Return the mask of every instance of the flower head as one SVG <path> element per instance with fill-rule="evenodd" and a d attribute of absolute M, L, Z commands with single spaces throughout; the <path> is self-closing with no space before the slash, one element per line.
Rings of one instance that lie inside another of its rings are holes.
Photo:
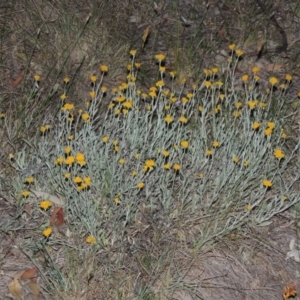
<path fill-rule="evenodd" d="M 285 155 L 282 151 L 281 149 L 277 148 L 274 150 L 274 156 L 278 159 L 280 160 L 281 159 L 285 157 Z"/>
<path fill-rule="evenodd" d="M 270 77 L 269 81 L 273 87 L 275 85 L 278 83 L 278 79 L 276 77 L 272 76 L 273 77 Z"/>
<path fill-rule="evenodd" d="M 220 145 L 218 141 L 214 141 L 212 145 L 213 145 L 214 148 L 218 148 Z"/>
<path fill-rule="evenodd" d="M 145 184 L 143 182 L 139 182 L 137 185 L 138 188 L 141 189 L 143 188 Z"/>
<path fill-rule="evenodd" d="M 266 179 L 262 181 L 263 186 L 268 187 L 266 188 L 272 187 L 273 183 L 272 185 L 272 182 L 269 180 Z"/>
<path fill-rule="evenodd" d="M 176 164 L 173 164 L 173 169 L 177 171 L 178 171 L 182 168 L 181 167 L 178 163 L 174 163 Z"/>
<path fill-rule="evenodd" d="M 161 62 L 161 61 L 165 59 L 165 55 L 163 54 L 159 54 L 155 55 L 155 58 Z"/>
<path fill-rule="evenodd" d="M 91 244 L 95 244 L 96 243 L 96 239 L 93 235 L 89 235 L 86 239 L 86 243 Z"/>
<path fill-rule="evenodd" d="M 52 233 L 52 231 L 53 231 L 51 227 L 47 227 L 49 228 L 44 229 L 42 233 L 45 237 L 49 237 Z"/>
<path fill-rule="evenodd" d="M 172 121 L 173 123 L 173 118 L 169 115 L 168 114 L 165 118 L 165 120 L 169 125 Z"/>
<path fill-rule="evenodd" d="M 185 140 L 181 141 L 181 147 L 185 149 L 187 149 L 189 146 L 189 142 Z"/>
<path fill-rule="evenodd" d="M 31 176 L 26 178 L 26 182 L 30 184 L 34 183 L 34 178 L 35 177 Z"/>
<path fill-rule="evenodd" d="M 39 205 L 41 209 L 47 210 L 48 209 L 52 206 L 52 202 L 48 200 L 44 200 L 42 201 L 41 201 Z"/>
<path fill-rule="evenodd" d="M 101 65 L 100 68 L 101 72 L 105 73 L 108 72 L 108 66 L 104 65 Z"/>
<path fill-rule="evenodd" d="M 22 192 L 22 196 L 25 198 L 29 198 L 28 197 L 30 194 L 31 193 L 27 190 L 26 190 Z"/>

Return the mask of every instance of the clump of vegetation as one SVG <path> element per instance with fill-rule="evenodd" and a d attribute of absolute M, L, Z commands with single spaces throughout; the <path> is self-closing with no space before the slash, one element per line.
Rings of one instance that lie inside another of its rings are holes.
<path fill-rule="evenodd" d="M 68 258 L 71 251 L 84 260 L 95 255 L 100 251 L 124 251 L 123 247 L 129 238 L 128 228 L 137 229 L 150 218 L 162 233 L 175 228 L 182 228 L 171 236 L 174 241 L 187 240 L 197 252 L 203 246 L 245 225 L 266 225 L 272 217 L 300 201 L 300 194 L 294 186 L 299 178 L 299 138 L 290 148 L 285 147 L 288 135 L 285 129 L 285 94 L 292 81 L 292 76 L 288 74 L 282 81 L 271 75 L 268 89 L 263 93 L 258 89 L 260 80 L 260 67 L 253 66 L 251 74 L 237 75 L 235 70 L 244 51 L 230 44 L 227 65 L 203 70 L 205 75 L 189 87 L 183 78 L 180 90 L 175 88 L 176 71 L 167 72 L 163 53 L 154 56 L 158 67 L 158 79 L 147 92 L 138 88 L 139 69 L 143 67 L 136 60 L 136 50 L 130 50 L 131 60 L 127 67 L 127 81 L 112 89 L 112 96 L 104 119 L 99 112 L 99 108 L 108 91 L 105 85 L 105 74 L 110 71 L 107 65 L 100 65 L 99 76 L 91 75 L 91 90 L 84 102 L 85 109 L 77 109 L 65 92 L 60 97 L 60 107 L 52 121 L 40 125 L 35 136 L 27 142 L 22 150 L 10 155 L 9 162 L 18 175 L 11 192 L 16 201 L 12 204 L 22 210 L 28 202 L 33 204 L 32 227 L 29 239 L 24 247 L 29 251 L 45 253 L 46 260 L 38 266 L 44 271 L 44 279 L 48 289 L 55 287 L 68 292 L 72 291 L 66 270 L 57 267 L 50 250 L 60 248 Z M 63 237 L 53 229 L 62 224 L 66 226 Z M 8 232 L 14 228 L 14 222 L 0 225 Z M 10 131 L 3 111 L 1 125 Z M 41 86 L 40 77 L 36 74 L 34 88 Z M 70 79 L 65 78 L 64 83 L 66 92 Z"/>

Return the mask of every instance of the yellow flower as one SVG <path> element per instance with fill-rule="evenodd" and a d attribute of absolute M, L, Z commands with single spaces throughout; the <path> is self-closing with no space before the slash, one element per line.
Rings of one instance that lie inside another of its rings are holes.
<path fill-rule="evenodd" d="M 31 176 L 26 178 L 26 182 L 30 184 L 34 183 L 34 178 L 35 177 Z"/>
<path fill-rule="evenodd" d="M 121 200 L 117 197 L 115 197 L 114 200 L 115 204 L 117 204 L 117 205 L 121 203 Z"/>
<path fill-rule="evenodd" d="M 69 147 L 65 147 L 64 151 L 67 155 L 68 154 L 72 151 L 71 147 L 67 146 Z"/>
<path fill-rule="evenodd" d="M 152 91 L 150 93 L 149 91 L 149 96 L 152 96 L 150 97 L 155 98 L 157 96 L 156 93 L 157 92 Z"/>
<path fill-rule="evenodd" d="M 88 113 L 84 113 L 81 115 L 81 119 L 82 118 L 84 122 L 88 123 L 90 120 L 90 115 Z"/>
<path fill-rule="evenodd" d="M 265 108 L 267 104 L 263 102 L 259 102 L 259 108 L 264 109 Z"/>
<path fill-rule="evenodd" d="M 239 101 L 235 103 L 236 108 L 241 108 L 242 106 L 242 102 Z"/>
<path fill-rule="evenodd" d="M 133 49 L 132 50 L 131 49 L 129 53 L 130 53 L 131 56 L 132 54 L 133 58 L 136 54 L 137 50 Z"/>
<path fill-rule="evenodd" d="M 82 183 L 82 178 L 78 176 L 76 176 L 73 180 L 73 182 L 78 184 Z"/>
<path fill-rule="evenodd" d="M 239 162 L 239 158 L 235 156 L 236 157 L 232 157 L 234 158 L 232 159 L 234 163 L 238 163 Z"/>
<path fill-rule="evenodd" d="M 161 153 L 164 157 L 168 157 L 170 153 L 168 153 L 170 152 L 166 150 L 162 150 Z"/>
<path fill-rule="evenodd" d="M 106 143 L 109 141 L 109 137 L 108 136 L 104 136 L 102 139 L 103 142 Z"/>
<path fill-rule="evenodd" d="M 77 153 L 75 158 L 77 163 L 77 164 L 81 165 L 85 165 L 86 163 L 84 154 L 79 152 L 80 153 Z"/>
<path fill-rule="evenodd" d="M 286 81 L 291 81 L 292 79 L 292 75 L 288 74 L 285 76 Z"/>
<path fill-rule="evenodd" d="M 93 75 L 90 77 L 90 79 L 93 83 L 96 82 L 97 78 L 97 76 Z"/>
<path fill-rule="evenodd" d="M 74 139 L 74 135 L 69 135 L 68 138 L 68 140 L 73 140 Z"/>
<path fill-rule="evenodd" d="M 156 82 L 156 86 L 161 87 L 163 87 L 165 84 L 163 80 L 158 81 Z"/>
<path fill-rule="evenodd" d="M 231 44 L 228 46 L 230 50 L 234 50 L 236 48 L 236 44 L 232 43 L 234 44 Z"/>
<path fill-rule="evenodd" d="M 245 82 L 247 82 L 249 78 L 250 77 L 246 74 L 245 73 L 242 77 L 242 81 Z"/>
<path fill-rule="evenodd" d="M 256 101 L 250 100 L 249 102 L 248 100 L 248 105 L 251 111 L 252 110 L 254 109 L 256 105 Z"/>
<path fill-rule="evenodd" d="M 235 52 L 238 57 L 242 56 L 244 52 L 240 49 L 236 49 L 238 50 L 235 50 Z"/>
<path fill-rule="evenodd" d="M 243 166 L 246 167 L 249 165 L 249 161 L 247 159 L 245 162 L 244 160 Z"/>
<path fill-rule="evenodd" d="M 125 107 L 129 109 L 130 108 L 132 108 L 133 102 L 133 100 L 131 99 L 129 100 L 124 102 L 123 105 Z"/>
<path fill-rule="evenodd" d="M 135 66 L 138 70 L 141 66 L 141 63 L 136 62 L 135 65 Z"/>
<path fill-rule="evenodd" d="M 115 100 L 120 103 L 124 101 L 125 101 L 126 97 L 123 95 L 119 95 Z"/>
<path fill-rule="evenodd" d="M 268 122 L 267 125 L 269 128 L 273 130 L 275 127 L 275 122 Z"/>
<path fill-rule="evenodd" d="M 257 81 L 260 79 L 260 76 L 256 75 L 254 75 L 254 80 Z"/>
<path fill-rule="evenodd" d="M 218 72 L 218 68 L 216 67 L 214 67 L 211 69 L 212 73 L 216 74 Z"/>
<path fill-rule="evenodd" d="M 160 67 L 159 68 L 159 72 L 164 73 L 166 69 L 166 68 L 162 66 Z"/>
<path fill-rule="evenodd" d="M 260 68 L 256 66 L 255 65 L 252 69 L 252 71 L 254 74 L 260 71 Z"/>
<path fill-rule="evenodd" d="M 135 177 L 137 174 L 137 172 L 136 171 L 132 171 L 131 175 L 133 176 L 131 177 Z"/>
<path fill-rule="evenodd" d="M 277 78 L 273 76 L 274 77 L 270 77 L 269 82 L 270 82 L 272 86 L 277 84 L 278 83 L 278 79 Z"/>
<path fill-rule="evenodd" d="M 125 160 L 126 159 L 122 158 L 119 160 L 119 162 L 121 165 L 125 164 Z"/>
<path fill-rule="evenodd" d="M 66 166 L 67 165 L 70 165 L 74 163 L 75 161 L 75 160 L 74 156 L 68 156 L 65 161 Z"/>
<path fill-rule="evenodd" d="M 41 209 L 47 210 L 48 209 L 52 206 L 52 202 L 48 200 L 44 200 L 42 201 L 41 201 L 39 205 Z"/>
<path fill-rule="evenodd" d="M 179 119 L 179 122 L 183 123 L 187 123 L 187 118 L 186 118 L 183 116 L 182 115 Z"/>
<path fill-rule="evenodd" d="M 187 102 L 188 104 L 189 99 L 188 101 L 188 98 L 184 97 L 182 97 L 181 101 L 184 106 Z"/>
<path fill-rule="evenodd" d="M 173 168 L 174 170 L 179 171 L 181 168 L 182 167 L 178 164 L 176 162 L 173 166 Z"/>
<path fill-rule="evenodd" d="M 285 155 L 282 151 L 281 149 L 277 148 L 274 150 L 274 156 L 278 159 L 280 160 L 281 159 L 285 157 Z"/>
<path fill-rule="evenodd" d="M 207 156 L 211 156 L 213 153 L 213 151 L 209 149 L 207 151 L 206 149 L 206 154 Z"/>
<path fill-rule="evenodd" d="M 141 183 L 138 183 L 137 187 L 140 189 L 142 189 L 144 187 L 144 183 L 143 182 L 139 182 Z"/>
<path fill-rule="evenodd" d="M 91 98 L 94 99 L 96 95 L 95 91 L 92 91 L 89 93 Z"/>
<path fill-rule="evenodd" d="M 155 58 L 160 61 L 161 61 L 165 59 L 165 55 L 163 54 L 159 54 L 155 55 Z"/>
<path fill-rule="evenodd" d="M 262 181 L 263 186 L 268 187 L 266 188 L 272 187 L 272 182 L 269 180 L 266 179 Z"/>
<path fill-rule="evenodd" d="M 95 244 L 96 243 L 96 239 L 93 235 L 89 235 L 86 239 L 86 243 L 91 244 Z"/>
<path fill-rule="evenodd" d="M 169 73 L 172 78 L 174 78 L 176 76 L 176 72 L 174 71 L 172 71 Z"/>
<path fill-rule="evenodd" d="M 102 86 L 101 89 L 101 90 L 104 94 L 107 90 L 107 87 L 106 86 Z"/>
<path fill-rule="evenodd" d="M 5 114 L 4 113 L 0 113 L 0 119 L 4 119 L 5 118 Z"/>
<path fill-rule="evenodd" d="M 22 192 L 22 196 L 25 198 L 28 198 L 30 194 L 31 193 L 27 190 L 26 190 Z"/>
<path fill-rule="evenodd" d="M 207 88 L 211 87 L 212 85 L 213 84 L 209 81 L 205 81 L 203 85 Z"/>
<path fill-rule="evenodd" d="M 212 145 L 213 145 L 214 148 L 218 148 L 220 144 L 219 143 L 218 141 L 214 141 Z"/>
<path fill-rule="evenodd" d="M 44 229 L 42 233 L 45 237 L 49 237 L 52 233 L 52 229 L 53 228 L 49 227 L 45 229 Z"/>
<path fill-rule="evenodd" d="M 146 166 L 145 170 L 149 170 L 147 169 L 153 170 L 153 169 L 155 166 L 155 161 L 151 159 L 150 160 L 146 160 L 145 163 L 145 168 Z"/>
<path fill-rule="evenodd" d="M 273 130 L 272 129 L 268 127 L 269 128 L 265 129 L 264 134 L 267 136 L 271 135 Z"/>
<path fill-rule="evenodd" d="M 203 69 L 203 71 L 206 76 L 211 75 L 212 71 L 209 69 Z"/>
<path fill-rule="evenodd" d="M 252 209 L 252 207 L 249 203 L 249 205 L 247 205 L 246 209 L 249 211 L 253 210 Z"/>
<path fill-rule="evenodd" d="M 285 139 L 287 136 L 287 134 L 283 132 L 282 131 L 281 138 Z"/>
<path fill-rule="evenodd" d="M 108 66 L 104 65 L 101 65 L 100 68 L 101 72 L 106 73 L 104 72 L 108 72 Z"/>
<path fill-rule="evenodd" d="M 199 112 L 202 112 L 203 110 L 203 106 L 200 105 L 198 108 Z"/>
<path fill-rule="evenodd" d="M 203 174 L 205 173 L 200 173 L 199 176 L 202 180 L 203 179 L 205 175 Z"/>
<path fill-rule="evenodd" d="M 66 77 L 63 79 L 63 80 L 65 84 L 69 83 L 70 82 L 70 78 Z"/>
<path fill-rule="evenodd" d="M 165 164 L 164 164 L 163 168 L 167 170 L 169 170 L 171 168 L 171 164 L 169 163 Z"/>
<path fill-rule="evenodd" d="M 259 129 L 260 125 L 260 123 L 258 122 L 254 122 L 252 126 L 252 129 L 257 130 Z"/>
<path fill-rule="evenodd" d="M 64 159 L 63 157 L 59 157 L 55 160 L 54 164 L 57 165 L 61 165 L 63 163 Z"/>
<path fill-rule="evenodd" d="M 65 179 L 69 179 L 71 177 L 71 173 L 65 173 L 64 175 Z"/>
<path fill-rule="evenodd" d="M 233 116 L 237 118 L 241 116 L 242 112 L 241 110 L 236 110 L 234 111 L 233 112 Z"/>
<path fill-rule="evenodd" d="M 280 83 L 280 87 L 282 90 L 286 89 L 286 84 L 282 83 L 281 85 Z"/>
<path fill-rule="evenodd" d="M 63 100 L 65 100 L 67 97 L 65 93 L 64 93 L 60 95 L 60 99 Z"/>
<path fill-rule="evenodd" d="M 91 186 L 91 179 L 88 175 L 87 177 L 85 177 L 84 176 L 83 181 L 86 186 Z"/>
<path fill-rule="evenodd" d="M 40 81 L 40 76 L 36 74 L 33 76 L 35 81 L 38 82 Z"/>
<path fill-rule="evenodd" d="M 165 118 L 165 120 L 169 125 L 172 121 L 173 123 L 173 118 L 169 115 L 168 114 Z"/>
<path fill-rule="evenodd" d="M 74 109 L 74 105 L 69 103 L 65 103 L 65 104 L 62 108 L 63 112 L 64 111 L 68 110 L 69 111 Z"/>
<path fill-rule="evenodd" d="M 181 147 L 185 149 L 189 147 L 189 142 L 185 140 L 183 141 L 181 141 Z"/>

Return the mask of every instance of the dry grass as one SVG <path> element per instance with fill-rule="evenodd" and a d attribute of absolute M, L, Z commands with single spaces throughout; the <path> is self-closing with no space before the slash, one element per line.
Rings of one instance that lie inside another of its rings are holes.
<path fill-rule="evenodd" d="M 211 67 L 213 62 L 222 63 L 225 59 L 224 51 L 231 42 L 239 44 L 246 52 L 239 71 L 243 75 L 255 62 L 266 70 L 264 80 L 272 72 L 278 74 L 293 73 L 294 80 L 287 109 L 298 114 L 286 122 L 290 132 L 299 124 L 299 103 L 296 96 L 299 86 L 300 50 L 300 1 L 265 1 L 269 14 L 274 13 L 288 40 L 288 50 L 279 52 L 275 49 L 282 44 L 282 36 L 269 17 L 255 2 L 250 0 L 200 1 L 195 0 L 177 1 L 157 1 L 157 7 L 150 1 L 109 1 L 91 0 L 82 2 L 65 0 L 49 1 L 18 1 L 0 4 L 0 113 L 5 111 L 7 120 L 14 125 L 10 137 L 0 128 L 0 167 L 3 171 L 0 178 L 0 216 L 17 229 L 13 231 L 0 230 L 0 266 L 1 270 L 0 299 L 9 299 L 7 285 L 16 271 L 31 267 L 34 260 L 48 268 L 48 273 L 39 272 L 39 282 L 44 288 L 41 299 L 187 299 L 282 299 L 281 291 L 287 285 L 293 283 L 300 291 L 298 263 L 285 259 L 290 239 L 298 237 L 299 219 L 299 206 L 274 219 L 273 224 L 261 231 L 256 228 L 243 228 L 238 232 L 196 251 L 196 230 L 182 222 L 167 223 L 162 215 L 144 212 L 134 227 L 127 229 L 128 243 L 114 246 L 112 252 L 102 248 L 93 256 L 86 255 L 76 256 L 76 251 L 70 247 L 63 257 L 59 248 L 50 253 L 39 251 L 39 244 L 35 253 L 26 253 L 22 247 L 31 240 L 31 224 L 26 224 L 29 213 L 25 211 L 16 211 L 7 200 L 14 175 L 6 161 L 8 154 L 21 148 L 25 138 L 29 137 L 43 121 L 52 119 L 60 103 L 59 95 L 63 92 L 63 77 L 71 77 L 68 93 L 71 101 L 83 106 L 81 102 L 88 90 L 89 78 L 103 62 L 111 67 L 105 85 L 115 86 L 124 80 L 123 75 L 128 59 L 128 50 L 134 48 L 139 50 L 138 60 L 143 64 L 141 85 L 148 87 L 157 75 L 153 70 L 153 55 L 160 52 L 167 54 L 166 67 L 177 70 L 179 82 L 185 76 L 192 82 L 196 81 L 203 68 Z M 39 74 L 43 83 L 43 89 L 29 96 L 34 74 Z M 58 279 L 63 269 L 68 276 L 63 283 Z M 149 33 L 144 43 L 143 36 L 148 27 Z M 52 259 L 58 269 L 53 269 Z"/>

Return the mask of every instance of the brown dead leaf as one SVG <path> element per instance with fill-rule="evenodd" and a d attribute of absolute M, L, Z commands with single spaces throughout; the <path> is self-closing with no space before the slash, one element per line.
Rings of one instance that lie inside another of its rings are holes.
<path fill-rule="evenodd" d="M 263 51 L 264 47 L 264 46 L 266 42 L 265 38 L 260 38 L 258 41 L 257 47 L 258 55 L 259 57 Z"/>
<path fill-rule="evenodd" d="M 18 300 L 22 300 L 22 296 L 23 292 L 22 287 L 18 279 L 21 277 L 24 272 L 24 270 L 20 270 L 22 271 L 18 271 L 14 276 L 14 279 L 8 285 L 9 292 Z"/>
<path fill-rule="evenodd" d="M 143 34 L 143 38 L 142 36 L 143 42 L 142 47 L 143 49 L 146 42 L 150 32 L 151 25 L 149 25 L 145 30 Z"/>
<path fill-rule="evenodd" d="M 292 297 L 294 297 L 297 293 L 296 289 L 294 285 L 287 285 L 283 290 L 282 294 L 284 299 L 284 300 L 288 300 Z"/>
<path fill-rule="evenodd" d="M 9 84 L 11 87 L 15 87 L 18 86 L 23 79 L 25 71 L 26 70 L 22 70 L 21 72 L 15 80 L 9 83 Z"/>
<path fill-rule="evenodd" d="M 21 276 L 20 279 L 24 280 L 29 279 L 35 277 L 36 273 L 37 275 L 37 270 L 36 268 L 32 268 L 30 269 L 29 269 L 25 271 L 24 272 Z"/>
<path fill-rule="evenodd" d="M 52 226 L 56 226 L 60 225 L 64 223 L 64 213 L 62 208 L 60 207 L 55 207 L 50 219 L 50 223 Z"/>
<path fill-rule="evenodd" d="M 36 278 L 32 278 L 28 284 L 28 286 L 32 292 L 33 294 L 33 299 L 36 300 L 39 298 L 39 285 L 37 284 L 37 280 Z"/>

